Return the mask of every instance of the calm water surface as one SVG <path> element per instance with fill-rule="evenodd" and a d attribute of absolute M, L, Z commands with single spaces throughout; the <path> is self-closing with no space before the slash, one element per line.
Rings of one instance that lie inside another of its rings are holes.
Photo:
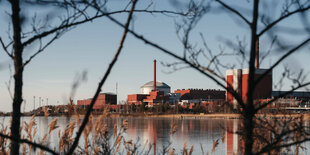
<path fill-rule="evenodd" d="M 238 135 L 233 134 L 224 130 L 235 131 L 238 129 L 238 119 L 191 119 L 161 118 L 131 117 L 131 118 L 108 118 L 104 119 L 104 124 L 106 122 L 112 134 L 114 124 L 121 125 L 125 119 L 128 119 L 128 129 L 124 135 L 127 140 L 133 140 L 133 142 L 138 142 L 140 145 L 138 149 L 142 150 L 144 147 L 147 148 L 151 146 L 151 150 L 150 154 L 158 154 L 162 153 L 163 148 L 170 144 L 174 148 L 176 153 L 180 154 L 185 142 L 188 149 L 192 146 L 194 146 L 194 150 L 193 154 L 202 154 L 202 148 L 205 154 L 207 152 L 211 153 L 212 146 L 214 141 L 219 139 L 219 144 L 216 149 L 216 154 L 223 155 L 228 154 L 232 154 L 238 150 L 239 141 L 238 140 Z M 49 146 L 53 148 L 58 146 L 59 141 L 58 134 L 58 130 L 64 131 L 65 127 L 72 121 L 76 121 L 74 118 L 58 117 L 58 129 L 54 130 L 48 140 Z M 48 124 L 56 117 L 36 117 L 37 129 L 38 127 L 37 139 L 42 138 L 44 134 L 48 132 Z M 177 125 L 177 131 L 172 135 L 170 134 L 172 121 Z M 1 121 L 4 125 L 8 125 L 10 121 L 10 117 L 2 117 Z M 31 117 L 23 117 L 22 122 L 28 122 Z M 309 150 L 305 150 L 305 154 L 310 154 Z M 83 144 L 83 138 L 81 138 L 81 144 Z M 310 146 L 307 142 L 304 146 Z M 226 138 L 222 141 L 223 136 Z M 95 121 L 95 117 L 93 121 Z"/>

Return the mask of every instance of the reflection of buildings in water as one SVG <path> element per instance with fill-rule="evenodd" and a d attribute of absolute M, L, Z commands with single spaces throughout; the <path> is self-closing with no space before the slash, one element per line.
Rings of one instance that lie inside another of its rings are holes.
<path fill-rule="evenodd" d="M 156 127 L 157 127 L 154 120 L 146 120 L 147 122 L 146 127 L 147 129 L 142 131 L 145 131 L 142 134 L 142 135 L 141 139 L 143 144 L 146 144 L 147 143 L 152 146 L 154 153 L 155 154 L 156 154 L 156 150 L 157 138 L 157 131 Z"/>
<path fill-rule="evenodd" d="M 177 137 L 184 142 L 185 142 L 189 141 L 188 132 L 189 128 L 189 124 L 187 120 L 181 120 L 183 121 L 179 122 L 181 124 L 181 128 Z"/>
<path fill-rule="evenodd" d="M 238 129 L 238 120 L 227 121 L 226 138 L 226 155 L 232 155 L 239 154 L 240 149 L 240 145 L 241 141 L 240 136 L 237 134 L 236 133 Z"/>
<path fill-rule="evenodd" d="M 137 134 L 137 121 L 129 121 L 127 132 L 128 135 L 130 139 L 137 138 L 138 137 Z"/>
<path fill-rule="evenodd" d="M 194 126 L 193 121 L 192 119 L 189 123 L 189 131 L 193 131 L 194 130 Z"/>
<path fill-rule="evenodd" d="M 140 133 L 136 133 L 140 135 L 141 135 L 141 140 L 142 144 L 146 144 L 151 146 L 154 154 L 156 154 L 157 149 L 158 150 L 162 150 L 162 148 L 168 144 L 165 143 L 169 143 L 171 138 L 169 132 L 170 130 L 166 127 L 169 126 L 170 126 L 170 120 L 164 120 L 150 119 L 146 119 L 145 128 L 141 134 Z"/>
<path fill-rule="evenodd" d="M 135 140 L 139 136 L 139 144 L 140 144 L 147 149 L 151 147 L 150 154 L 157 154 L 162 153 L 163 146 L 167 146 L 169 142 L 172 142 L 171 147 L 175 148 L 178 151 L 180 151 L 186 141 L 188 148 L 192 145 L 196 148 L 193 152 L 200 152 L 200 144 L 207 148 L 212 148 L 212 141 L 221 137 L 221 124 L 227 121 L 217 120 L 210 120 L 186 119 L 179 119 L 173 120 L 177 126 L 177 130 L 174 135 L 170 135 L 171 127 L 172 119 L 155 119 L 149 119 L 129 120 L 129 126 L 127 132 L 129 139 Z M 219 154 L 225 154 L 226 150 L 225 145 L 221 146 L 218 146 L 217 151 L 223 151 Z M 233 120 L 231 120 L 231 124 L 233 124 Z M 226 125 L 232 127 L 234 125 Z"/>

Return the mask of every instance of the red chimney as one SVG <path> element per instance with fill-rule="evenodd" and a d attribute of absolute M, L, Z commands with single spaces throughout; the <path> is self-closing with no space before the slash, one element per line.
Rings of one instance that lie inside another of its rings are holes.
<path fill-rule="evenodd" d="M 154 59 L 154 74 L 153 87 L 154 87 L 153 90 L 156 91 L 156 59 Z"/>
<path fill-rule="evenodd" d="M 259 66 L 259 38 L 257 38 L 256 45 L 256 67 L 258 70 Z"/>

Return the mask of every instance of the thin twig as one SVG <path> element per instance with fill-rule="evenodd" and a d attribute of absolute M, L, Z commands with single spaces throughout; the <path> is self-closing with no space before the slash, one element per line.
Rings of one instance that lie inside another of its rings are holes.
<path fill-rule="evenodd" d="M 266 71 L 256 80 L 255 81 L 255 85 L 257 85 L 265 76 L 271 72 L 272 72 L 272 71 L 275 67 L 279 65 L 279 63 L 280 63 L 289 56 L 300 48 L 307 44 L 310 40 L 310 38 L 307 39 L 297 46 L 289 51 L 279 59 L 277 59 L 279 60 L 275 63 Z"/>
<path fill-rule="evenodd" d="M 310 82 L 303 84 L 296 87 L 292 89 L 291 90 L 281 94 L 267 102 L 264 103 L 257 108 L 256 107 L 255 112 L 257 112 L 267 106 L 272 103 L 278 99 L 282 97 L 284 97 L 290 94 L 294 91 L 296 90 L 307 86 L 310 85 Z"/>
<path fill-rule="evenodd" d="M 233 12 L 237 15 L 250 26 L 251 26 L 251 23 L 239 12 L 235 9 L 234 9 L 226 4 L 220 0 L 215 0 L 218 2 L 225 8 Z"/>
<path fill-rule="evenodd" d="M 191 67 L 195 69 L 199 72 L 212 80 L 217 84 L 232 94 L 241 106 L 241 107 L 245 108 L 245 105 L 241 97 L 236 91 L 232 89 L 232 86 L 228 83 L 227 82 L 228 87 L 225 86 L 225 84 L 221 83 L 218 79 L 210 74 L 204 71 L 187 60 L 166 49 L 149 40 L 138 34 L 134 31 L 129 29 L 128 32 L 145 43 L 175 58 L 182 61 L 187 64 Z M 110 16 L 107 16 L 110 20 L 114 22 L 118 25 L 124 28 L 124 25 L 114 18 Z M 225 81 L 227 81 L 224 79 L 220 79 Z"/>
<path fill-rule="evenodd" d="M 127 35 L 129 26 L 131 21 L 134 9 L 138 0 L 134 0 L 132 4 L 132 7 L 127 19 L 127 21 L 124 30 L 123 35 L 120 42 L 119 46 L 112 61 L 109 66 L 104 76 L 100 82 L 97 88 L 97 90 L 88 109 L 84 119 L 83 120 L 82 124 L 79 129 L 77 133 L 76 137 L 70 149 L 67 154 L 69 155 L 73 154 L 74 151 L 78 144 L 79 140 L 80 137 L 84 129 L 88 122 L 89 117 L 91 113 L 93 107 L 97 99 L 102 87 L 110 73 L 113 67 L 117 60 L 119 55 L 121 52 Z"/>
<path fill-rule="evenodd" d="M 59 34 L 60 33 L 56 33 L 56 35 L 47 43 L 42 47 L 35 53 L 26 61 L 25 61 L 23 66 L 25 67 L 34 57 L 35 59 L 35 55 L 36 56 L 45 50 L 45 48 L 46 48 L 53 42 L 58 38 Z"/>
<path fill-rule="evenodd" d="M 53 150 L 52 150 L 49 148 L 45 146 L 35 143 L 25 139 L 22 139 L 16 140 L 14 137 L 10 136 L 0 133 L 0 136 L 6 138 L 10 139 L 14 141 L 18 141 L 20 143 L 26 143 L 38 148 L 39 148 L 50 153 L 54 155 L 59 155 L 59 153 L 58 153 Z"/>
<path fill-rule="evenodd" d="M 30 38 L 23 43 L 23 46 L 26 46 L 30 44 L 36 40 L 42 38 L 43 38 L 60 30 L 65 29 L 76 26 L 77 25 L 82 24 L 88 22 L 90 22 L 98 18 L 110 15 L 122 13 L 128 13 L 131 11 L 127 10 L 121 10 L 119 11 L 110 12 L 106 13 L 107 12 L 102 12 L 102 14 L 94 16 L 95 17 L 85 19 L 80 21 L 71 23 L 69 24 L 61 25 L 55 28 L 44 32 L 34 36 Z M 155 13 L 163 14 L 165 13 L 170 14 L 183 15 L 187 15 L 184 13 L 180 13 L 171 11 L 163 10 L 157 10 L 159 11 L 153 10 L 152 11 L 146 10 L 134 10 L 134 12 L 147 13 L 151 13 L 149 14 Z"/>
<path fill-rule="evenodd" d="M 290 12 L 285 15 L 281 16 L 281 17 L 274 21 L 270 24 L 265 27 L 258 35 L 259 36 L 263 35 L 265 32 L 272 28 L 278 23 L 282 21 L 284 19 L 288 18 L 290 16 L 300 12 L 304 12 L 310 9 L 310 6 L 300 9 L 298 9 L 294 11 Z"/>
<path fill-rule="evenodd" d="M 13 59 L 13 55 L 8 52 L 7 47 L 7 45 L 6 47 L 1 37 L 0 38 L 0 42 L 4 50 L 9 57 Z"/>

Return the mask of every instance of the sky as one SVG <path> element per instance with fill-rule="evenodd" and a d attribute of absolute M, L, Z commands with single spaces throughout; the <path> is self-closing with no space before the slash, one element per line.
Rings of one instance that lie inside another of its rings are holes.
<path fill-rule="evenodd" d="M 26 102 L 21 108 L 28 111 L 34 108 L 34 96 L 37 108 L 39 98 L 43 99 L 45 105 L 48 98 L 48 105 L 66 104 L 72 91 L 72 84 L 83 72 L 87 73 L 87 79 L 81 83 L 73 96 L 74 100 L 90 98 L 94 95 L 98 84 L 114 55 L 119 43 L 123 30 L 117 25 L 106 18 L 101 18 L 89 23 L 78 26 L 67 32 L 58 39 L 43 52 L 36 57 L 25 69 L 24 74 L 24 80 L 23 97 Z M 172 91 L 179 89 L 195 88 L 204 89 L 223 89 L 209 79 L 193 69 L 188 68 L 175 71 L 161 64 L 161 62 L 168 63 L 178 62 L 177 60 L 166 54 L 145 44 L 141 41 L 129 34 L 125 42 L 123 50 L 108 79 L 102 88 L 102 92 L 112 92 L 116 93 L 116 83 L 118 86 L 117 93 L 119 102 L 126 100 L 128 94 L 132 94 L 139 93 L 142 85 L 153 80 L 153 60 L 157 59 L 157 80 L 165 82 L 170 86 Z M 198 47 L 203 47 L 199 33 L 203 34 L 208 45 L 211 50 L 216 53 L 222 50 L 229 52 L 235 51 L 222 40 L 231 40 L 236 43 L 237 38 L 245 41 L 249 49 L 250 39 L 249 31 L 245 24 L 235 16 L 228 12 L 220 12 L 212 10 L 203 16 L 195 28 L 190 37 L 190 41 Z M 140 34 L 158 44 L 182 56 L 183 47 L 176 34 L 175 23 L 180 22 L 180 18 L 175 16 L 167 16 L 161 15 L 136 13 L 134 16 L 133 28 Z M 11 60 L 0 47 L 0 111 L 8 112 L 12 110 L 11 102 L 12 103 L 7 86 L 10 80 L 11 73 L 9 68 L 13 69 Z M 287 66 L 294 71 L 304 69 L 305 73 L 309 73 L 309 45 L 302 49 L 279 65 L 273 72 L 273 80 L 275 84 L 279 80 L 284 66 Z M 8 3 L 2 2 L 0 9 L 0 36 L 8 43 L 7 32 L 9 24 L 9 17 L 6 12 L 10 12 Z M 175 5 L 174 1 L 169 1 L 153 0 L 152 8 L 160 10 L 179 10 L 185 7 Z M 291 44 L 297 43 L 310 35 L 304 34 L 284 34 L 278 36 L 286 39 L 284 43 Z M 273 50 L 272 53 L 262 62 L 261 67 L 266 68 L 273 64 L 275 60 L 285 53 Z M 251 4 L 244 0 L 239 0 L 228 3 L 239 9 L 245 13 L 250 10 Z M 260 45 L 261 53 L 267 52 L 272 40 L 267 36 L 263 36 L 260 40 Z M 290 27 L 301 27 L 300 17 L 296 16 L 280 24 Z M 113 1 L 109 3 L 110 10 L 116 10 L 122 8 L 127 4 L 122 1 Z M 55 11 L 54 9 L 48 10 L 33 9 L 36 11 L 21 8 L 26 13 L 30 16 L 36 12 L 39 18 L 42 12 Z M 232 56 L 221 59 L 222 63 L 238 63 L 237 58 Z M 24 54 L 24 58 L 29 57 L 37 47 L 38 44 L 34 44 L 31 48 L 27 48 Z M 137 7 L 142 8 L 147 7 L 150 1 L 141 1 Z M 114 16 L 124 23 L 127 16 L 127 14 Z M 282 90 L 286 90 L 290 88 L 291 84 L 288 81 Z M 11 80 L 10 88 L 13 89 L 13 81 Z M 221 69 L 221 73 L 225 75 L 225 69 Z M 274 9 L 264 6 L 260 6 L 265 9 Z M 235 68 L 242 68 L 238 64 Z M 215 4 L 212 4 L 213 7 L 219 7 Z M 275 17 L 280 16 L 276 12 Z M 280 5 L 275 8 L 281 8 Z"/>

